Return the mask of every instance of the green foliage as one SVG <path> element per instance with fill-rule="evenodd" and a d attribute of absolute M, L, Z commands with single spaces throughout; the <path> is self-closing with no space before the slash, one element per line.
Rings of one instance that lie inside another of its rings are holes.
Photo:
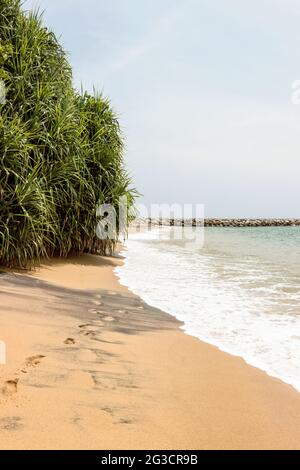
<path fill-rule="evenodd" d="M 0 78 L 6 85 L 6 103 L 0 106 L 0 263 L 4 265 L 25 267 L 39 261 L 41 257 L 56 255 L 65 256 L 72 252 L 88 252 L 105 254 L 112 251 L 118 236 L 118 228 L 112 240 L 101 241 L 94 235 L 97 222 L 96 209 L 100 203 L 118 204 L 119 197 L 126 196 L 130 207 L 134 204 L 135 192 L 130 187 L 131 182 L 123 164 L 123 141 L 117 119 L 108 101 L 96 93 L 92 97 L 87 93 L 80 94 L 72 87 L 72 71 L 65 53 L 53 33 L 44 27 L 40 16 L 37 12 L 23 13 L 19 0 L 0 0 Z"/>

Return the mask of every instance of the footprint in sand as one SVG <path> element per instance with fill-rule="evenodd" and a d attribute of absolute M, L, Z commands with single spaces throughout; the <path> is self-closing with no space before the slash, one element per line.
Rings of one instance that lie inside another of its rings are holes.
<path fill-rule="evenodd" d="M 80 334 L 85 334 L 91 332 L 95 331 L 93 330 L 95 329 L 93 324 L 80 324 L 82 325 L 78 325 L 78 327 L 80 330 Z"/>
<path fill-rule="evenodd" d="M 115 319 L 111 316 L 106 316 L 102 318 L 103 321 L 108 322 L 113 322 L 114 320 Z"/>
<path fill-rule="evenodd" d="M 103 324 L 99 319 L 96 324 L 84 324 L 77 326 L 82 330 L 89 331 L 93 331 L 99 327 L 103 326 Z"/>
<path fill-rule="evenodd" d="M 78 329 L 79 327 L 81 330 L 82 331 L 93 331 L 94 329 L 94 325 L 89 324 L 91 323 L 87 323 L 84 325 L 79 325 Z"/>
<path fill-rule="evenodd" d="M 46 357 L 43 355 L 35 355 L 37 356 L 28 357 L 25 362 L 26 366 L 34 366 L 32 367 L 39 365 L 42 359 Z"/>
<path fill-rule="evenodd" d="M 93 314 L 103 314 L 104 312 L 102 310 L 94 309 L 89 309 L 89 312 Z"/>
<path fill-rule="evenodd" d="M 97 309 L 89 309 L 89 312 L 93 314 L 97 314 Z"/>
<path fill-rule="evenodd" d="M 118 310 L 118 313 L 124 315 L 128 315 L 130 312 L 127 310 Z"/>
<path fill-rule="evenodd" d="M 97 333 L 95 331 L 87 330 L 82 330 L 82 334 L 85 336 L 96 337 Z"/>
<path fill-rule="evenodd" d="M 8 396 L 12 395 L 16 393 L 17 393 L 17 388 L 19 379 L 16 379 L 12 380 L 7 380 L 2 388 L 2 394 Z"/>
<path fill-rule="evenodd" d="M 20 417 L 16 416 L 8 416 L 10 417 L 6 417 L 0 418 L 0 429 L 6 431 L 14 431 L 19 429 L 23 427 L 23 425 Z"/>
<path fill-rule="evenodd" d="M 97 320 L 96 323 L 92 324 L 82 324 L 77 327 L 81 330 L 80 334 L 91 338 L 92 339 L 98 340 L 102 332 L 102 328 L 104 324 L 101 320 Z"/>
<path fill-rule="evenodd" d="M 71 338 L 67 338 L 64 342 L 64 344 L 69 345 L 74 345 L 75 343 L 75 339 Z"/>

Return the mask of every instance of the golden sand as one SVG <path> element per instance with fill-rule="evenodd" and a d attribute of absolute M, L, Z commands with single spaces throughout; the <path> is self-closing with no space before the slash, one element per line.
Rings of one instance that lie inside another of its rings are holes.
<path fill-rule="evenodd" d="M 7 347 L 7 364 L 0 366 L 0 449 L 255 449 L 300 449 L 300 395 L 291 387 L 246 364 L 242 359 L 234 357 L 183 333 L 175 319 L 145 304 L 119 284 L 112 270 L 121 262 L 120 258 L 102 258 L 94 256 L 84 256 L 64 261 L 52 261 L 33 274 L 18 274 L 6 273 L 0 276 L 0 340 L 5 340 Z"/>

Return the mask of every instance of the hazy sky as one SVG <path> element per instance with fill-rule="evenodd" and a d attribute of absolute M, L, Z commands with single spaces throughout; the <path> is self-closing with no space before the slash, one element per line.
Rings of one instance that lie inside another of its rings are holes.
<path fill-rule="evenodd" d="M 291 104 L 292 82 L 300 78 L 300 0 L 27 0 L 24 6 L 40 5 L 45 11 L 45 22 L 59 36 L 70 55 L 76 85 L 92 90 L 93 85 L 109 97 L 120 118 L 126 140 L 126 161 L 137 187 L 147 203 L 205 203 L 207 216 L 250 217 L 300 217 L 300 106 Z"/>

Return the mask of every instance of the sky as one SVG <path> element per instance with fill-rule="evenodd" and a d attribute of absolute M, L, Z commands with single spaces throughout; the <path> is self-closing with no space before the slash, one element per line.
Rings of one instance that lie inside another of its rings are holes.
<path fill-rule="evenodd" d="M 300 0 L 26 0 L 24 8 L 40 7 L 44 12 L 45 24 L 55 32 L 68 52 L 73 69 L 75 86 L 93 91 L 93 86 L 109 98 L 119 117 L 126 143 L 125 159 L 134 184 L 142 195 L 140 202 L 148 205 L 157 203 L 178 204 L 204 204 L 206 217 L 300 217 L 300 105 L 292 102 L 292 83 L 300 79 Z"/>

